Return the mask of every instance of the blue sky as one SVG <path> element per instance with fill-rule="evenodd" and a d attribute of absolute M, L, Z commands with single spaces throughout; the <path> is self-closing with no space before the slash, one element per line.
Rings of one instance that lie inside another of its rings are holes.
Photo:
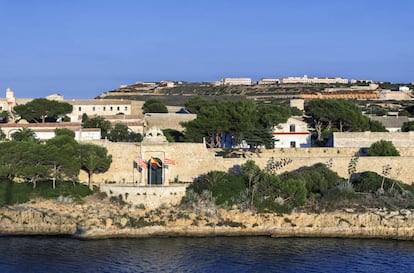
<path fill-rule="evenodd" d="M 225 77 L 250 77 L 256 80 L 263 77 L 308 76 L 329 76 L 397 82 L 414 82 L 414 0 L 348 0 L 344 1 L 322 0 L 264 0 L 246 1 L 144 0 L 0 0 L 0 97 L 4 97 L 6 87 L 12 87 L 17 97 L 43 97 L 57 92 L 68 98 L 93 98 L 103 92 L 117 88 L 122 84 L 132 84 L 138 81 L 178 80 L 189 81 L 213 81 Z"/>

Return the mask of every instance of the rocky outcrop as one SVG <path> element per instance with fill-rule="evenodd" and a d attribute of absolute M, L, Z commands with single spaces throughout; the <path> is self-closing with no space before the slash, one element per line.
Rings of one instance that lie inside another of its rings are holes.
<path fill-rule="evenodd" d="M 30 204 L 6 207 L 0 208 L 0 234 L 5 235 L 69 235 L 81 238 L 142 237 L 159 236 L 222 236 L 265 235 L 275 237 L 344 237 L 367 238 L 383 238 L 413 240 L 414 236 L 414 210 L 408 210 L 390 211 L 386 209 L 370 209 L 362 213 L 351 210 L 344 210 L 319 214 L 309 213 L 276 214 L 272 213 L 259 214 L 251 211 L 229 210 L 222 209 L 205 211 L 185 210 L 176 207 L 162 208 L 151 210 L 126 205 L 122 206 L 106 202 L 87 202 L 83 204 L 57 204 L 47 201 Z"/>

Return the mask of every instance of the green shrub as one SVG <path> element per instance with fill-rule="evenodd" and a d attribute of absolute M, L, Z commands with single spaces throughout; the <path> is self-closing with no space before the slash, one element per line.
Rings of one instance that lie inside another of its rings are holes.
<path fill-rule="evenodd" d="M 381 140 L 372 144 L 369 148 L 368 156 L 399 156 L 400 154 L 399 152 L 396 148 L 391 141 Z"/>
<path fill-rule="evenodd" d="M 257 194 L 255 195 L 254 202 L 255 207 L 260 211 L 268 211 L 289 212 L 293 209 L 302 207 L 306 202 L 307 191 L 306 188 L 305 181 L 299 178 L 282 179 L 278 176 L 272 175 L 264 175 L 257 185 Z"/>
<path fill-rule="evenodd" d="M 336 172 L 334 172 L 324 165 L 326 164 L 318 163 L 314 165 L 309 167 L 303 167 L 297 170 L 290 172 L 282 174 L 281 177 L 283 179 L 289 179 L 291 178 L 296 179 L 300 179 L 305 181 L 308 197 L 312 194 L 318 194 L 322 195 L 332 188 L 334 188 L 341 179 Z"/>
<path fill-rule="evenodd" d="M 384 178 L 384 192 L 385 191 L 389 191 L 393 185 L 394 184 L 394 188 L 400 192 L 401 192 L 401 189 L 396 187 L 394 183 L 398 183 L 397 182 L 397 181 L 387 178 L 385 178 L 382 176 L 374 172 L 366 171 L 368 172 L 363 172 L 355 176 L 351 181 L 354 187 L 355 191 L 360 192 L 370 193 L 374 193 L 378 191 L 381 187 L 381 185 Z M 403 186 L 408 190 L 411 188 L 407 185 Z"/>
<path fill-rule="evenodd" d="M 29 201 L 31 196 L 31 190 L 32 186 L 27 183 L 15 183 L 11 181 L 7 180 L 4 180 L 0 182 L 0 205 L 10 205 L 15 204 L 24 203 Z"/>
<path fill-rule="evenodd" d="M 65 182 L 57 183 L 56 187 L 57 188 L 53 189 L 51 181 L 38 182 L 37 187 L 33 190 L 33 185 L 26 182 L 17 183 L 8 180 L 4 180 L 0 182 L 0 205 L 7 205 L 23 203 L 27 202 L 31 199 L 38 197 L 49 199 L 56 199 L 59 197 L 71 197 L 77 201 L 79 201 L 84 197 L 92 194 L 92 192 L 87 185 L 80 184 L 78 183 L 74 184 L 71 182 Z"/>
<path fill-rule="evenodd" d="M 202 192 L 207 191 L 211 192 L 213 199 L 214 197 L 216 205 L 224 205 L 222 204 L 230 205 L 237 204 L 240 200 L 241 193 L 246 191 L 244 179 L 240 176 L 233 174 L 217 171 L 212 171 L 202 176 L 196 181 L 191 185 L 188 188 L 187 194 L 189 199 L 194 198 L 189 195 L 194 194 L 191 191 L 200 195 Z"/>
<path fill-rule="evenodd" d="M 44 181 L 39 183 L 33 191 L 34 196 L 38 196 L 47 199 L 54 199 L 60 196 L 71 196 L 78 200 L 88 195 L 92 194 L 92 192 L 87 185 L 82 184 L 78 183 L 73 184 L 72 182 L 61 182 L 56 184 L 56 188 L 54 190 L 51 181 Z"/>

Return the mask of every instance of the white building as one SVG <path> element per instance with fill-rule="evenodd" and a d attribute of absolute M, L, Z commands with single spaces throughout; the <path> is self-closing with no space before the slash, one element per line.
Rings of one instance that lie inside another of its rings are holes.
<path fill-rule="evenodd" d="M 83 114 L 87 114 L 89 117 L 94 116 L 131 115 L 132 105 L 131 101 L 127 100 L 68 100 L 64 101 L 72 105 L 73 107 L 72 113 L 68 115 L 72 122 L 76 122 L 80 121 Z"/>
<path fill-rule="evenodd" d="M 252 82 L 251 78 L 223 78 L 220 81 L 222 86 L 223 85 L 251 85 L 252 83 Z"/>
<path fill-rule="evenodd" d="M 281 79 L 281 83 L 287 84 L 288 83 L 301 83 L 318 84 L 316 83 L 323 84 L 333 84 L 337 83 L 346 84 L 350 81 L 348 79 L 335 77 L 336 78 L 330 77 L 309 77 L 306 75 L 302 76 L 304 77 L 286 77 Z"/>
<path fill-rule="evenodd" d="M 300 117 L 290 117 L 286 123 L 282 123 L 275 127 L 273 133 L 275 142 L 274 143 L 275 148 L 296 148 L 311 147 L 311 133 L 310 133 L 306 122 L 302 121 Z"/>
<path fill-rule="evenodd" d="M 361 83 L 370 84 L 375 83 L 371 80 L 365 79 L 353 79 L 349 82 L 352 84 L 354 84 Z"/>
<path fill-rule="evenodd" d="M 30 123 L 18 124 L 14 123 L 0 124 L 0 128 L 5 134 L 7 139 L 11 139 L 11 135 L 15 132 L 23 128 L 29 128 L 35 133 L 35 137 L 40 140 L 47 140 L 52 138 L 55 136 L 55 132 L 54 132 L 56 128 L 65 128 L 71 130 L 75 132 L 75 140 L 79 141 L 86 140 L 97 140 L 101 139 L 101 132 L 100 128 L 82 128 L 81 123 L 66 122 L 64 123 Z"/>
<path fill-rule="evenodd" d="M 280 83 L 280 79 L 274 78 L 263 78 L 258 81 L 259 86 L 260 85 L 267 85 L 276 84 Z"/>

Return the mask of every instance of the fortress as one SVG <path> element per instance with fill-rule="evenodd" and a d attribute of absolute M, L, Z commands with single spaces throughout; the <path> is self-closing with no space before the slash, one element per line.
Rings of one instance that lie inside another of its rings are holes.
<path fill-rule="evenodd" d="M 352 158 L 359 152 L 359 148 L 286 148 L 263 150 L 259 153 L 246 152 L 242 153 L 240 158 L 225 158 L 217 155 L 222 149 L 209 149 L 202 143 L 176 143 L 143 141 L 142 143 L 115 143 L 108 141 L 102 140 L 92 142 L 108 149 L 108 153 L 112 155 L 113 161 L 110 168 L 106 173 L 94 175 L 93 182 L 109 195 L 119 197 L 128 202 L 136 204 L 143 204 L 147 207 L 156 207 L 162 204 L 178 203 L 185 194 L 185 188 L 199 176 L 212 170 L 238 172 L 241 165 L 250 159 L 255 161 L 258 166 L 263 169 L 269 162 L 275 174 L 294 170 L 306 166 L 311 166 L 317 163 L 322 163 L 343 178 L 349 178 L 348 167 Z M 356 172 L 372 171 L 382 175 L 385 168 L 390 170 L 385 176 L 396 179 L 408 184 L 413 184 L 414 170 L 410 165 L 414 158 L 414 148 L 399 148 L 401 156 L 393 157 L 374 157 L 360 156 L 357 161 Z M 148 182 L 152 180 L 155 174 L 151 164 L 152 159 L 158 160 L 158 181 Z M 81 181 L 86 181 L 86 173 L 81 173 L 80 177 Z M 140 160 L 145 163 L 143 167 L 138 167 L 136 163 Z"/>

